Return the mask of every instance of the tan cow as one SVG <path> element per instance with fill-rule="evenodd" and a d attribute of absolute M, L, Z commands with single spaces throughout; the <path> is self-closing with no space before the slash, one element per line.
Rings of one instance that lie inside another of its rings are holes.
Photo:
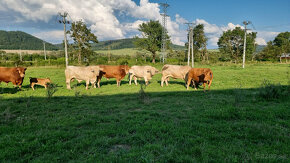
<path fill-rule="evenodd" d="M 154 67 L 150 66 L 132 66 L 130 70 L 129 71 L 129 85 L 131 85 L 132 78 L 134 77 L 134 81 L 137 86 L 137 78 L 144 78 L 146 85 L 150 84 L 149 83 L 149 79 L 150 81 L 154 75 L 160 72 Z"/>
<path fill-rule="evenodd" d="M 175 79 L 181 79 L 185 80 L 186 75 L 191 68 L 190 66 L 186 66 L 172 65 L 167 64 L 163 66 L 162 71 L 161 85 L 163 88 L 163 84 L 165 80 L 166 86 L 168 86 L 168 82 L 170 77 L 174 78 Z"/>
<path fill-rule="evenodd" d="M 29 77 L 30 79 L 30 85 L 33 90 L 35 90 L 34 87 L 34 85 L 40 85 L 45 87 L 46 90 L 48 85 L 48 84 L 52 82 L 51 81 L 50 78 L 35 78 Z"/>
<path fill-rule="evenodd" d="M 96 88 L 97 75 L 98 77 L 100 72 L 100 67 L 98 66 L 88 66 L 84 67 L 72 66 L 67 66 L 67 67 L 65 70 L 66 81 L 67 89 L 71 89 L 70 84 L 70 82 L 74 80 L 75 79 L 79 82 L 85 80 L 86 82 L 86 88 L 87 90 L 90 83 Z"/>

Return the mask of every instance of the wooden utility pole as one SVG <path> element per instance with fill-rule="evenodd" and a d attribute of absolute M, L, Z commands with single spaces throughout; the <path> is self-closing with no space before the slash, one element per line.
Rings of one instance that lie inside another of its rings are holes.
<path fill-rule="evenodd" d="M 245 24 L 245 28 L 244 31 L 245 29 L 244 38 L 243 55 L 243 63 L 242 68 L 245 68 L 245 57 L 246 47 L 246 43 L 247 29 L 247 25 L 252 23 L 249 21 L 243 21 L 244 26 Z"/>
<path fill-rule="evenodd" d="M 68 14 L 67 12 L 62 13 L 64 14 L 59 13 L 59 15 L 64 19 L 60 20 L 59 19 L 59 23 L 63 23 L 64 25 L 64 38 L 65 50 L 65 54 L 66 68 L 68 65 L 68 57 L 67 48 L 67 44 L 66 29 L 66 24 L 69 24 L 69 21 L 66 20 L 66 18 Z"/>
<path fill-rule="evenodd" d="M 46 51 L 45 46 L 45 42 L 43 42 L 44 48 L 44 57 L 46 61 Z"/>

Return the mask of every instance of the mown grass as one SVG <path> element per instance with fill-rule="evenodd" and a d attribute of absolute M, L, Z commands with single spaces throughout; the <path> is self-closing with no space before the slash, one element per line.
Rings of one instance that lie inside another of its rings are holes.
<path fill-rule="evenodd" d="M 271 162 L 289 162 L 290 151 L 289 146 L 289 126 L 290 104 L 289 95 L 278 99 L 266 100 L 259 96 L 260 87 L 265 78 L 273 83 L 280 83 L 282 87 L 289 87 L 289 65 L 283 64 L 247 65 L 245 70 L 236 65 L 226 66 L 204 66 L 198 65 L 198 67 L 209 67 L 213 70 L 214 78 L 211 91 L 204 93 L 200 88 L 197 92 L 192 89 L 186 91 L 182 80 L 171 80 L 168 87 L 160 87 L 161 74 L 155 75 L 148 87 L 144 88 L 144 92 L 140 94 L 140 86 L 133 85 L 129 86 L 127 78 L 123 81 L 121 87 L 117 88 L 115 80 L 102 80 L 100 89 L 90 89 L 86 92 L 84 83 L 79 84 L 73 83 L 73 90 L 66 90 L 64 74 L 64 68 L 28 68 L 22 91 L 17 91 L 12 85 L 0 84 L 0 162 L 15 161 L 26 162 L 30 161 L 41 162 L 66 162 L 72 160 L 79 162 L 214 162 L 246 162 L 250 161 Z M 58 89 L 49 99 L 45 90 L 39 85 L 34 92 L 29 86 L 28 76 L 35 77 L 50 77 Z M 156 65 L 160 70 L 162 65 Z"/>

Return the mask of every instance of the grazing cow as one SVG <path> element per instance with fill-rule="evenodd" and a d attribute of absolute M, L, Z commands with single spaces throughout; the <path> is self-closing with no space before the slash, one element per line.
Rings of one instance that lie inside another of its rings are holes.
<path fill-rule="evenodd" d="M 110 65 L 99 65 L 102 69 L 100 73 L 100 74 L 97 79 L 98 80 L 97 84 L 98 82 L 98 86 L 100 89 L 100 82 L 102 78 L 102 76 L 103 76 L 108 79 L 111 78 L 116 78 L 117 83 L 117 87 L 119 87 L 121 83 L 121 81 L 126 75 L 127 74 L 128 74 L 130 67 L 126 65 L 120 65 L 116 66 Z"/>
<path fill-rule="evenodd" d="M 21 88 L 25 74 L 25 72 L 27 68 L 19 67 L 8 68 L 6 67 L 0 67 L 0 82 L 2 82 L 2 81 L 7 83 L 12 82 L 15 87 L 16 87 L 18 84 L 19 88 Z"/>
<path fill-rule="evenodd" d="M 155 67 L 149 66 L 132 66 L 130 70 L 129 71 L 129 85 L 131 85 L 132 78 L 134 77 L 134 81 L 137 86 L 137 78 L 144 78 L 146 85 L 148 85 L 150 79 L 151 81 L 152 77 L 152 76 L 159 72 Z"/>
<path fill-rule="evenodd" d="M 33 90 L 34 90 L 34 85 L 40 85 L 45 87 L 46 90 L 49 82 L 50 84 L 51 82 L 50 78 L 35 78 L 29 77 L 30 79 L 30 85 Z"/>
<path fill-rule="evenodd" d="M 205 91 L 206 82 L 208 85 L 208 90 L 210 90 L 210 88 L 213 78 L 213 74 L 211 70 L 212 69 L 206 68 L 194 68 L 190 69 L 187 75 L 187 91 L 192 80 L 194 81 L 193 84 L 196 90 L 196 84 L 203 83 L 204 91 Z"/>
<path fill-rule="evenodd" d="M 163 66 L 162 70 L 161 87 L 163 87 L 163 84 L 165 80 L 166 86 L 168 86 L 168 82 L 170 77 L 174 78 L 175 79 L 181 79 L 185 80 L 186 75 L 191 68 L 190 66 L 185 66 L 173 65 L 169 65 L 167 64 Z"/>
<path fill-rule="evenodd" d="M 101 70 L 99 66 L 88 66 L 84 67 L 72 66 L 67 66 L 67 67 L 65 70 L 66 81 L 67 89 L 71 89 L 70 84 L 70 82 L 74 80 L 75 79 L 79 82 L 83 81 L 84 79 L 86 82 L 86 90 L 87 90 L 90 83 L 96 88 L 96 82 L 97 76 L 99 76 Z"/>

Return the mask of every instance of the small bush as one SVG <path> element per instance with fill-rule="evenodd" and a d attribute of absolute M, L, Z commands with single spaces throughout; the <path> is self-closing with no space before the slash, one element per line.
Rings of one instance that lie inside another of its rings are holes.
<path fill-rule="evenodd" d="M 266 100 L 280 99 L 286 97 L 289 92 L 289 86 L 282 86 L 279 84 L 274 84 L 267 80 L 264 80 L 259 91 L 258 95 L 262 98 Z"/>
<path fill-rule="evenodd" d="M 50 99 L 57 90 L 57 85 L 56 84 L 48 83 L 47 88 L 47 98 Z"/>

